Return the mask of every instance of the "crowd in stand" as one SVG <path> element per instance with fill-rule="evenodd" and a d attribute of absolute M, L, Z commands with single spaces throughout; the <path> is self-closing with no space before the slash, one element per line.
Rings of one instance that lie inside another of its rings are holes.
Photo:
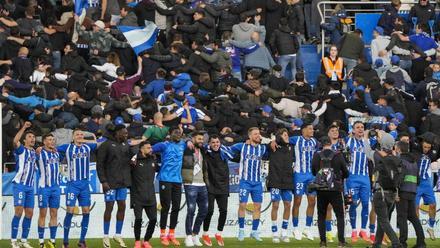
<path fill-rule="evenodd" d="M 208 135 L 218 135 L 223 145 L 231 145 L 248 140 L 249 130 L 257 126 L 265 143 L 269 143 L 280 128 L 287 128 L 290 136 L 301 134 L 304 126 L 312 125 L 317 138 L 327 135 L 329 127 L 338 127 L 341 140 L 351 135 L 354 119 L 366 122 L 366 129 L 381 129 L 391 134 L 396 141 L 410 137 L 415 153 L 420 149 L 421 140 L 432 145 L 431 151 L 438 149 L 440 133 L 440 71 L 438 41 L 438 22 L 434 6 L 426 0 L 421 0 L 412 6 L 408 20 L 399 16 L 400 0 L 393 0 L 387 6 L 373 32 L 370 60 L 364 51 L 363 31 L 358 29 L 346 33 L 347 15 L 338 6 L 331 21 L 322 24 L 317 18 L 317 1 L 287 0 L 260 0 L 224 1 L 148 0 L 136 2 L 132 0 L 92 0 L 89 7 L 81 16 L 75 15 L 73 1 L 2 0 L 0 10 L 0 76 L 3 134 L 3 161 L 14 161 L 13 140 L 26 121 L 30 121 L 38 143 L 46 134 L 53 133 L 58 145 L 70 144 L 75 128 L 84 131 L 85 135 L 105 140 L 109 131 L 109 124 L 127 126 L 128 138 L 133 146 L 147 140 L 153 145 L 168 139 L 170 129 L 180 127 L 185 134 L 205 132 L 205 142 Z M 316 42 L 322 27 L 331 38 L 332 45 L 322 49 L 325 55 L 321 63 L 321 72 L 315 85 L 308 84 L 307 71 L 300 50 L 302 44 Z M 144 26 L 146 21 L 154 22 L 159 30 L 157 41 L 152 48 L 136 55 L 117 26 Z M 437 161 L 436 153 L 431 153 L 431 161 Z M 366 227 L 366 219 L 361 222 L 363 231 Z M 371 120 L 380 120 L 375 125 Z"/>

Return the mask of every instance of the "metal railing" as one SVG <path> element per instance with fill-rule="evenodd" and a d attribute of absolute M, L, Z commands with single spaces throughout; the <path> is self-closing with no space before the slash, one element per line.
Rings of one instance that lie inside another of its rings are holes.
<path fill-rule="evenodd" d="M 354 19 L 356 13 L 380 13 L 384 11 L 384 8 L 369 8 L 363 9 L 362 6 L 367 6 L 371 5 L 375 6 L 381 6 L 390 5 L 390 1 L 370 1 L 366 2 L 360 1 L 322 1 L 317 4 L 318 11 L 321 18 L 321 23 L 323 23 L 331 17 L 331 14 L 336 10 L 332 6 L 338 5 L 342 5 L 347 14 L 347 18 L 351 18 Z M 325 30 L 321 28 L 321 42 L 323 52 L 325 47 L 326 46 L 325 41 Z M 402 3 L 402 6 L 408 5 L 412 7 L 413 5 L 419 2 L 416 0 L 415 1 Z M 409 9 L 402 10 L 398 12 L 404 14 L 409 12 Z M 435 6 L 437 2 L 431 0 L 430 3 Z M 440 11 L 437 5 L 436 12 Z M 352 26 L 355 26 L 355 21 L 353 21 Z M 345 8 L 348 4 L 350 8 Z M 324 57 L 324 51 L 321 56 Z M 351 8 L 353 6 L 356 8 Z"/>

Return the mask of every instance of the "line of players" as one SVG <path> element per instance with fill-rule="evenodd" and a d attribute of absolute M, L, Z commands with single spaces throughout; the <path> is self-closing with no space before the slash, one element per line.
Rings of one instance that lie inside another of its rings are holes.
<path fill-rule="evenodd" d="M 14 179 L 14 201 L 15 213 L 11 225 L 11 247 L 31 247 L 27 241 L 34 207 L 34 185 L 37 172 L 41 175 L 38 184 L 38 204 L 40 211 L 38 222 L 38 231 L 41 247 L 54 247 L 57 229 L 57 211 L 60 205 L 59 164 L 65 156 L 67 163 L 67 176 L 66 199 L 67 213 L 64 220 L 64 247 L 69 247 L 69 232 L 73 215 L 73 211 L 77 200 L 82 210 L 81 233 L 78 247 L 86 247 L 85 240 L 88 227 L 91 201 L 89 183 L 90 154 L 97 148 L 97 140 L 85 140 L 83 132 L 79 130 L 74 130 L 72 143 L 56 147 L 53 135 L 43 136 L 43 147 L 34 150 L 35 136 L 32 131 L 25 131 L 32 126 L 26 121 L 14 139 L 17 173 Z M 335 150 L 347 149 L 350 154 L 350 174 L 346 182 L 346 193 L 352 195 L 353 203 L 349 209 L 352 231 L 352 240 L 356 241 L 358 236 L 367 241 L 374 240 L 375 219 L 374 213 L 370 213 L 370 236 L 367 235 L 368 212 L 371 193 L 370 179 L 371 171 L 364 149 L 375 141 L 368 139 L 362 122 L 356 122 L 350 135 L 344 139 L 340 139 L 337 125 L 329 127 L 328 134 Z M 295 155 L 293 180 L 294 184 L 293 195 L 292 221 L 294 238 L 299 240 L 304 236 L 309 239 L 314 239 L 311 229 L 316 199 L 315 194 L 307 191 L 308 184 L 312 182 L 311 161 L 314 153 L 320 148 L 314 136 L 313 125 L 306 124 L 301 127 L 301 135 L 288 138 L 289 142 L 294 148 Z M 240 143 L 227 148 L 228 158 L 240 154 L 240 172 L 239 199 L 240 203 L 238 213 L 239 230 L 238 239 L 245 239 L 244 220 L 246 204 L 250 194 L 254 203 L 254 208 L 251 237 L 260 241 L 258 229 L 263 191 L 261 166 L 263 161 L 269 154 L 269 146 L 261 144 L 261 137 L 258 128 L 250 128 L 249 139 L 246 143 Z M 434 240 L 435 208 L 435 198 L 432 186 L 432 145 L 425 141 L 422 144 L 422 152 L 418 162 L 421 181 L 417 193 L 416 201 L 418 206 L 421 198 L 430 206 L 428 235 Z M 283 241 L 288 242 L 288 225 L 292 190 L 280 189 L 271 189 L 271 199 L 275 202 L 283 201 L 288 208 L 284 210 L 281 235 L 278 232 L 276 211 L 272 212 L 272 229 L 275 242 Z M 306 227 L 301 234 L 299 226 L 299 208 L 304 194 L 307 195 Z M 125 202 L 126 191 L 108 190 L 105 197 L 106 202 Z M 161 228 L 161 243 L 179 245 L 174 236 L 175 223 L 167 236 Z M 122 247 L 126 246 L 120 235 L 122 230 L 123 216 L 117 220 L 115 241 Z M 50 240 L 44 245 L 45 218 L 49 207 L 50 217 L 49 226 Z M 358 203 L 362 204 L 360 233 L 356 230 L 356 208 Z M 168 146 L 160 144 L 153 147 L 152 152 L 162 153 L 162 163 Z M 16 239 L 23 212 L 22 231 L 22 238 L 20 242 Z M 165 215 L 161 215 L 161 227 L 167 225 L 168 208 Z M 327 224 L 327 231 L 331 232 L 330 213 Z M 170 142 L 181 144 L 180 136 Z M 171 215 L 171 221 L 176 220 L 178 212 Z M 163 177 L 166 170 L 162 167 L 159 173 Z M 105 235 L 109 235 L 107 226 Z M 172 201 L 171 205 L 179 205 Z M 107 217 L 105 224 L 110 222 Z M 328 237 L 330 242 L 333 237 Z M 405 140 L 407 136 L 400 139 Z"/>

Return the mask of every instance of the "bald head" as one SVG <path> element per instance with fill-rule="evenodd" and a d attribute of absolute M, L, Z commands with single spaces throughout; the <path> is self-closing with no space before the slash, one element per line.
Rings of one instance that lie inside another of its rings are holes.
<path fill-rule="evenodd" d="M 260 42 L 260 34 L 257 32 L 253 32 L 251 36 L 252 41 L 256 43 Z"/>

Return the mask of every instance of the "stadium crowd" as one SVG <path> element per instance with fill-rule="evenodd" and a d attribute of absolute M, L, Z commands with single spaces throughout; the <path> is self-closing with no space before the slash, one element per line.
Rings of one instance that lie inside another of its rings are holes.
<path fill-rule="evenodd" d="M 281 0 L 204 1 L 170 0 L 91 0 L 85 12 L 77 16 L 73 1 L 2 0 L 0 10 L 0 79 L 2 111 L 3 162 L 16 162 L 15 166 L 3 168 L 17 173 L 14 179 L 14 199 L 15 213 L 11 226 L 11 247 L 31 247 L 27 240 L 33 215 L 34 193 L 39 195 L 38 231 L 41 247 L 54 247 L 57 229 L 57 210 L 60 205 L 59 177 L 61 173 L 68 178 L 63 247 L 69 247 L 69 230 L 77 199 L 83 215 L 79 247 L 85 247 L 90 208 L 89 167 L 91 161 L 96 161 L 98 174 L 105 196 L 103 247 L 110 247 L 109 231 L 113 207 L 117 201 L 115 241 L 122 247 L 127 247 L 121 237 L 128 189 L 130 189 L 130 206 L 135 212 L 134 233 L 137 248 L 148 248 L 157 222 L 154 182 L 159 181 L 160 209 L 160 240 L 163 245 L 181 245 L 175 234 L 183 187 L 186 199 L 185 246 L 213 245 L 208 232 L 216 201 L 220 214 L 215 240 L 224 247 L 222 233 L 228 211 L 229 181 L 228 161 L 240 162 L 239 241 L 245 238 L 245 209 L 250 194 L 254 203 L 251 238 L 261 241 L 258 230 L 264 182 L 271 194 L 273 243 L 289 242 L 289 225 L 296 241 L 304 237 L 313 240 L 312 221 L 317 204 L 321 248 L 333 241 L 331 222 L 333 209 L 338 220 L 338 247 L 347 247 L 344 235 L 344 204 L 350 217 L 353 243 L 360 238 L 378 247 L 387 242 L 394 247 L 406 247 L 407 231 L 400 223 L 400 237 L 395 236 L 386 216 L 397 202 L 398 217 L 413 222 L 417 232 L 417 248 L 425 247 L 424 232 L 415 214 L 422 199 L 429 208 L 429 224 L 426 233 L 435 240 L 436 202 L 433 187 L 437 188 L 438 154 L 440 131 L 440 72 L 438 40 L 439 24 L 434 5 L 422 0 L 412 6 L 407 20 L 399 16 L 400 0 L 393 0 L 386 6 L 372 35 L 371 58 L 364 53 L 363 30 L 347 30 L 348 16 L 342 5 L 337 5 L 331 19 L 321 23 L 316 4 L 321 1 Z M 300 50 L 301 45 L 318 42 L 322 28 L 333 44 L 323 49 L 321 72 L 313 86 L 306 77 L 307 71 Z M 158 29 L 157 40 L 151 48 L 136 54 L 117 26 L 146 26 L 146 21 L 154 22 Z M 415 179 L 412 186 L 398 184 L 385 188 L 382 177 L 392 166 L 391 157 L 417 165 Z M 323 166 L 333 167 L 335 184 L 323 191 L 318 185 Z M 148 215 L 149 223 L 143 242 L 140 237 L 143 210 Z M 44 244 L 44 231 L 48 207 L 50 218 L 50 240 Z M 281 199 L 284 207 L 281 229 L 278 233 L 277 214 Z M 298 212 L 304 194 L 308 204 L 306 213 Z M 356 224 L 357 205 L 362 205 L 360 229 Z M 299 217 L 307 219 L 305 228 L 299 228 Z M 22 218 L 22 239 L 18 242 L 17 235 Z M 270 162 L 268 172 L 262 169 L 265 160 Z"/>

